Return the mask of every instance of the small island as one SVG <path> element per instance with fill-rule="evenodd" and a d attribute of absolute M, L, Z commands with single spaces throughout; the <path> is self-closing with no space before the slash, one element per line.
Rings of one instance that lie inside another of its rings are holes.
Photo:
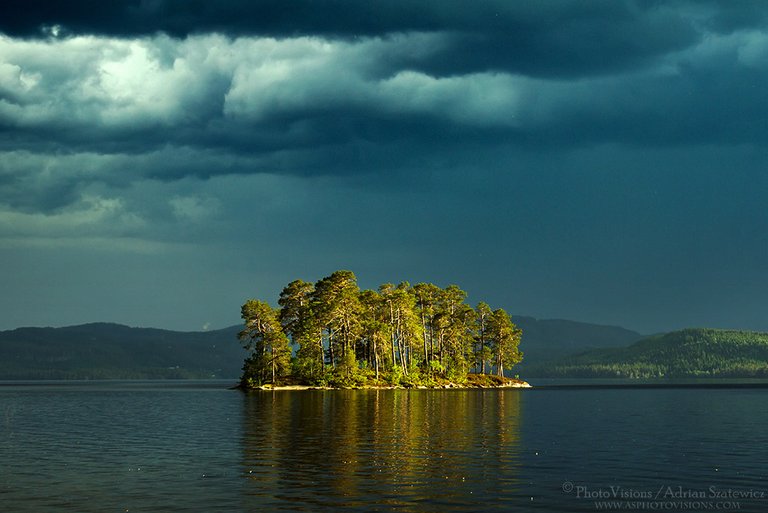
<path fill-rule="evenodd" d="M 441 288 L 429 283 L 382 284 L 377 290 L 360 290 L 353 271 L 339 270 L 313 284 L 300 280 L 291 281 L 280 293 L 278 310 L 262 300 L 250 299 L 240 308 L 245 327 L 238 336 L 247 352 L 239 387 L 243 389 L 373 388 L 473 388 L 528 387 L 526 381 L 506 377 L 505 372 L 521 361 L 523 354 L 519 349 L 522 333 L 503 309 L 493 309 L 483 301 L 473 308 L 465 303 L 467 294 L 456 285 Z"/>

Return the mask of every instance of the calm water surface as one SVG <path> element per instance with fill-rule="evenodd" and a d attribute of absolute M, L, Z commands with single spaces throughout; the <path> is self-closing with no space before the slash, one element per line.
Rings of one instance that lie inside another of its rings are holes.
<path fill-rule="evenodd" d="M 768 511 L 768 460 L 765 449 L 768 445 L 768 388 L 636 388 L 607 387 L 518 390 L 425 390 L 262 392 L 247 395 L 227 389 L 228 382 L 71 382 L 0 385 L 0 511 L 134 511 L 410 511 L 419 512 L 490 511 Z"/>

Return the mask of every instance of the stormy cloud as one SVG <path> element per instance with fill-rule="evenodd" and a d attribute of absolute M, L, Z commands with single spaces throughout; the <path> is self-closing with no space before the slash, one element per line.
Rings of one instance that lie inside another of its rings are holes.
<path fill-rule="evenodd" d="M 758 2 L 551 1 L 547 2 L 388 2 L 383 5 L 354 1 L 242 2 L 120 1 L 104 2 L 8 2 L 0 24 L 0 250 L 6 255 L 8 288 L 5 327 L 34 322 L 23 306 L 43 294 L 54 305 L 63 295 L 83 298 L 81 307 L 41 322 L 93 321 L 112 314 L 92 299 L 115 285 L 114 268 L 126 267 L 131 284 L 152 284 L 156 304 L 142 302 L 140 288 L 129 285 L 120 310 L 134 313 L 105 319 L 178 328 L 190 317 L 210 315 L 215 326 L 236 320 L 237 304 L 255 288 L 270 292 L 292 278 L 315 279 L 337 268 L 351 268 L 374 283 L 396 279 L 456 281 L 516 313 L 616 323 L 643 331 L 701 324 L 767 329 L 756 305 L 765 300 L 768 219 L 762 207 L 768 142 L 768 8 Z M 190 313 L 158 314 L 180 294 L 190 299 L 206 288 L 221 300 L 189 299 Z M 75 280 L 45 285 L 40 270 L 56 264 Z"/>

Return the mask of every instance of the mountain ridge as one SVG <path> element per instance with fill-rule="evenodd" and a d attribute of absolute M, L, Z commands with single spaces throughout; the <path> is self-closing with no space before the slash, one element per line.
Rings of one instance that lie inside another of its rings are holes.
<path fill-rule="evenodd" d="M 588 323 L 563 319 L 540 319 L 529 316 L 513 316 L 513 322 L 524 331 L 521 346 L 524 356 L 523 362 L 516 367 L 516 372 L 526 373 L 533 363 L 537 365 L 560 357 L 589 349 L 593 349 L 609 347 L 625 347 L 645 337 L 639 333 L 619 326 Z"/>
<path fill-rule="evenodd" d="M 92 322 L 83 324 L 59 327 L 21 327 L 0 332 L 0 379 L 117 379 L 238 378 L 246 354 L 235 337 L 242 328 L 238 325 L 207 331 L 180 331 L 146 327 L 135 327 L 113 322 Z M 525 354 L 524 363 L 512 371 L 516 373 L 525 372 L 527 362 L 545 360 L 553 355 L 558 356 L 601 346 L 616 347 L 623 346 L 643 337 L 639 333 L 616 326 L 600 325 L 560 319 L 538 319 L 528 316 L 517 316 L 512 319 L 523 331 L 522 349 Z"/>
<path fill-rule="evenodd" d="M 152 328 L 131 327 L 115 323 L 94 322 L 85 324 L 60 327 L 24 327 L 0 332 L 0 379 L 156 379 L 179 378 L 236 378 L 239 374 L 244 353 L 235 339 L 236 331 L 232 328 L 203 332 L 182 332 Z"/>

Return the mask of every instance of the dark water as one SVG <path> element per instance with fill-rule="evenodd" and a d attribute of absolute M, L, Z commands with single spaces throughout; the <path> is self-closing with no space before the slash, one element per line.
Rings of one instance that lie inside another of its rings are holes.
<path fill-rule="evenodd" d="M 768 511 L 768 460 L 768 388 L 546 388 L 530 390 L 432 390 L 260 392 L 248 395 L 226 389 L 227 382 L 130 383 L 103 383 L 0 385 L 0 511 L 146 512 L 169 511 L 412 511 L 416 512 L 491 511 Z"/>

